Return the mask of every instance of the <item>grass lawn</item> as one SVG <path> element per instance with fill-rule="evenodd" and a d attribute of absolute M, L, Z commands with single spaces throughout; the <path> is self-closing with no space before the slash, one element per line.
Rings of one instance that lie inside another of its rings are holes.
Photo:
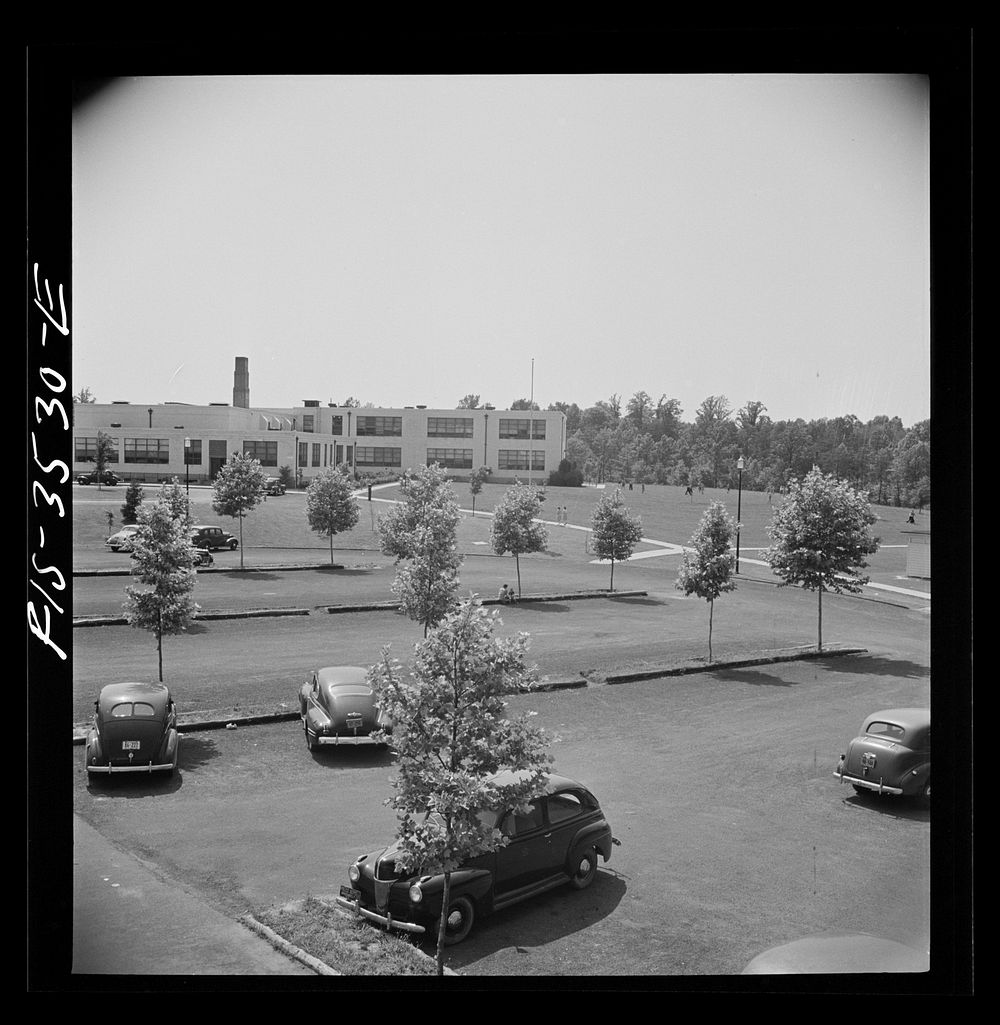
<path fill-rule="evenodd" d="M 753 557 L 770 543 L 766 528 L 783 497 L 762 492 L 710 489 L 688 498 L 680 486 L 646 485 L 644 492 L 639 485 L 624 491 L 625 503 L 641 520 L 645 538 L 686 545 L 711 501 L 722 501 L 735 521 L 738 503 L 742 524 L 740 534 L 741 553 Z M 245 549 L 272 548 L 316 549 L 318 562 L 329 549 L 328 539 L 311 531 L 306 520 L 304 492 L 289 492 L 284 496 L 267 498 L 243 520 L 243 542 Z M 112 530 L 120 529 L 124 488 L 77 487 L 73 489 L 73 545 L 78 553 L 101 550 L 109 532 L 107 514 L 113 514 Z M 589 528 L 595 504 L 607 491 L 593 487 L 576 488 L 547 488 L 541 518 L 550 522 L 550 548 L 557 552 L 583 550 L 581 532 L 557 526 L 557 507 L 566 506 L 568 524 Z M 466 482 L 453 484 L 460 506 L 468 512 L 459 533 L 459 546 L 467 555 L 489 551 L 489 515 L 509 486 L 487 483 L 476 498 L 476 524 L 472 517 L 472 497 Z M 378 554 L 378 543 L 374 527 L 387 502 L 398 499 L 398 489 L 394 486 L 375 490 L 371 504 L 361 491 L 359 524 L 352 530 L 333 537 L 335 552 Z M 878 520 L 873 529 L 884 545 L 905 545 L 907 508 L 872 506 Z M 239 537 L 239 522 L 213 513 L 211 488 L 192 488 L 190 492 L 192 518 L 195 523 L 217 524 Z M 916 528 L 930 529 L 930 512 L 916 513 Z M 158 487 L 146 487 L 147 501 L 153 501 Z"/>

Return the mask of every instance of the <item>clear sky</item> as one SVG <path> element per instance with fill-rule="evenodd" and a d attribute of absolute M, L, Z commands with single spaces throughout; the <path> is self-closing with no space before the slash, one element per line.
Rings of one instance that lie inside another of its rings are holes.
<path fill-rule="evenodd" d="M 99 402 L 232 402 L 234 357 L 249 357 L 251 406 L 293 406 L 307 399 L 452 408 L 469 392 L 501 408 L 531 393 L 542 408 L 557 400 L 588 406 L 617 393 L 624 403 L 638 390 L 679 400 L 687 422 L 709 395 L 725 395 L 734 409 L 758 399 L 772 419 L 897 415 L 907 427 L 930 416 L 929 93 L 924 77 L 897 75 L 629 75 L 163 77 L 119 79 L 76 111 L 73 142 L 73 390 L 88 386 Z"/>

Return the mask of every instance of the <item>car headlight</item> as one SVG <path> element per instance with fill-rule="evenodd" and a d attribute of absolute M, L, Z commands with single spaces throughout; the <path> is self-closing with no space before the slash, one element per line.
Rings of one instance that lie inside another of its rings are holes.
<path fill-rule="evenodd" d="M 409 898 L 412 903 L 417 904 L 422 901 L 423 894 L 419 883 L 414 883 L 409 888 Z"/>
<path fill-rule="evenodd" d="M 357 864 L 352 864 L 349 868 L 348 872 L 349 878 L 352 883 L 357 883 L 360 877 L 360 870 Z"/>

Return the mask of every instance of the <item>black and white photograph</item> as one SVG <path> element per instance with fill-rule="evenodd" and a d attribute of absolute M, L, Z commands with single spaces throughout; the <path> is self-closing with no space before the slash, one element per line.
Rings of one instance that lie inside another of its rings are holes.
<path fill-rule="evenodd" d="M 412 49 L 346 36 L 326 54 L 105 41 L 27 45 L 27 646 L 28 991 L 375 991 L 398 986 L 632 991 L 971 994 L 971 182 L 971 28 L 872 31 L 733 31 L 415 36 Z M 931 712 L 939 723 L 931 785 Z"/>

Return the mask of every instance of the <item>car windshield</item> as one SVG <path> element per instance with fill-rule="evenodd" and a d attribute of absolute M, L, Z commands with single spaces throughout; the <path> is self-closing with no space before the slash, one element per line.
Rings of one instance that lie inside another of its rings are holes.
<path fill-rule="evenodd" d="M 500 814 L 495 811 L 482 809 L 476 812 L 476 816 L 482 824 L 491 829 L 496 827 Z M 436 812 L 428 812 L 425 817 L 427 820 L 432 821 L 442 829 L 445 824 L 442 816 Z"/>

